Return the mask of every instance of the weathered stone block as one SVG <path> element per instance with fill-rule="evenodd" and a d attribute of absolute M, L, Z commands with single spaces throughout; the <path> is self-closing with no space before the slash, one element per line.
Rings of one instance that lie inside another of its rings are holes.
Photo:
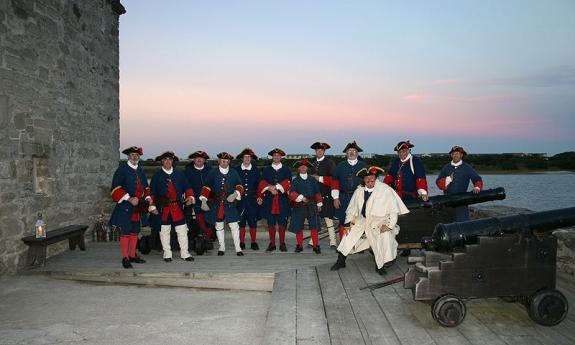
<path fill-rule="evenodd" d="M 13 120 L 14 125 L 16 129 L 21 130 L 26 128 L 26 115 L 21 113 L 19 114 L 15 114 Z"/>
<path fill-rule="evenodd" d="M 15 165 L 13 161 L 3 160 L 3 164 L 0 164 L 0 179 L 11 179 L 15 177 Z"/>

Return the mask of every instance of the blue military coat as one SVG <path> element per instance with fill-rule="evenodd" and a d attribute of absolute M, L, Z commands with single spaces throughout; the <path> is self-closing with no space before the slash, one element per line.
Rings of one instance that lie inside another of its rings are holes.
<path fill-rule="evenodd" d="M 117 203 L 126 193 L 133 197 L 134 196 L 142 199 L 149 194 L 149 188 L 147 180 L 141 165 L 135 170 L 126 163 L 128 162 L 122 162 L 113 175 L 112 184 L 112 197 L 116 203 L 115 207 L 111 216 L 109 223 L 110 226 L 115 226 L 121 229 L 122 233 L 126 234 L 132 232 L 139 232 L 139 224 L 132 223 L 132 215 L 134 211 L 134 207 L 126 200 L 122 201 L 121 203 Z M 136 192 L 136 181 L 139 180 L 143 189 L 138 196 Z"/>
<path fill-rule="evenodd" d="M 298 174 L 292 181 L 289 193 L 289 197 L 292 202 L 292 210 L 289 228 L 287 229 L 291 232 L 296 233 L 304 229 L 304 224 L 306 217 L 308 221 L 308 226 L 310 230 L 313 229 L 319 230 L 319 220 L 317 208 L 317 203 L 321 202 L 322 198 L 318 182 L 313 177 L 309 175 L 305 180 Z M 295 201 L 299 195 L 303 195 L 309 201 L 305 202 L 297 202 Z"/>
<path fill-rule="evenodd" d="M 202 191 L 202 196 L 208 198 L 210 209 L 207 214 L 206 219 L 208 223 L 213 224 L 219 221 L 224 221 L 229 223 L 238 222 L 239 220 L 239 215 L 236 204 L 237 200 L 231 203 L 226 200 L 229 195 L 238 191 L 242 194 L 243 188 L 241 180 L 236 170 L 230 168 L 227 174 L 223 174 L 219 168 L 214 168 L 209 173 Z M 218 212 L 222 212 L 219 208 L 223 206 L 223 219 L 218 219 Z"/>
<path fill-rule="evenodd" d="M 362 181 L 362 178 L 357 176 L 358 171 L 368 166 L 365 162 L 360 160 L 354 165 L 350 165 L 348 161 L 344 160 L 337 165 L 336 170 L 335 178 L 337 182 L 336 185 L 340 192 L 339 198 L 341 204 L 340 208 L 336 210 L 336 216 L 340 221 L 342 225 L 345 220 L 346 211 L 354 191 Z"/>
<path fill-rule="evenodd" d="M 257 203 L 257 191 L 260 181 L 260 174 L 255 164 L 251 164 L 251 169 L 242 169 L 242 165 L 235 168 L 242 182 L 243 188 L 242 199 L 237 203 L 238 211 L 240 215 L 240 227 L 245 227 L 246 221 L 251 228 L 257 226 L 257 222 L 260 217 L 259 210 L 259 206 Z"/>

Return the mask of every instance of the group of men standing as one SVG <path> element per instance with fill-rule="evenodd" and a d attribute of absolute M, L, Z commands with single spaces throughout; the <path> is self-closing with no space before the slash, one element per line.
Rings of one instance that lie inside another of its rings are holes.
<path fill-rule="evenodd" d="M 398 154 L 382 182 L 377 178 L 385 171 L 378 167 L 370 167 L 358 157 L 362 150 L 354 140 L 344 147 L 346 159 L 337 165 L 324 154 L 331 146 L 324 142 L 316 142 L 310 146 L 315 152 L 315 158 L 298 160 L 295 164 L 298 173 L 293 177 L 290 169 L 281 162 L 286 153 L 278 147 L 267 153 L 273 161 L 260 173 L 254 162 L 258 158 L 252 149 L 246 148 L 235 157 L 243 161 L 239 166 L 233 168 L 229 165 L 234 156 L 224 151 L 218 154 L 218 166 L 213 168 L 207 166 L 208 153 L 197 151 L 189 155 L 191 162 L 183 172 L 172 165 L 179 158 L 170 150 L 155 158 L 162 166 L 153 176 L 149 185 L 138 162 L 143 150 L 138 147 L 129 147 L 122 152 L 129 157 L 115 172 L 112 185 L 112 198 L 117 203 L 109 225 L 120 227 L 121 232 L 122 266 L 131 269 L 131 263 L 146 262 L 135 254 L 142 213 L 148 212 L 160 222 L 160 238 L 165 262 L 173 261 L 170 243 L 172 227 L 176 233 L 182 260 L 194 261 L 188 250 L 186 215 L 192 215 L 205 238 L 212 239 L 214 230 L 219 244 L 218 255 L 225 255 L 224 229 L 226 222 L 231 231 L 237 256 L 244 256 L 246 227 L 250 230 L 251 250 L 259 250 L 256 228 L 259 219 L 265 218 L 268 226 L 269 244 L 266 251 L 271 252 L 277 250 L 276 233 L 279 238 L 279 251 L 287 251 L 285 240 L 286 229 L 296 234 L 297 245 L 294 252 L 303 252 L 303 231 L 306 220 L 310 231 L 310 244 L 316 254 L 321 254 L 318 234 L 322 218 L 325 222 L 331 247 L 339 251 L 338 261 L 331 269 L 345 268 L 345 256 L 371 247 L 375 255 L 378 272 L 382 273 L 384 264 L 395 259 L 397 244 L 395 237 L 399 231 L 397 216 L 409 212 L 402 201 L 413 198 L 428 199 L 428 189 L 423 162 L 411 153 L 412 144 L 408 141 L 400 141 L 394 149 Z M 467 154 L 461 146 L 454 146 L 451 150 L 452 161 L 444 166 L 435 183 L 447 194 L 466 191 L 470 180 L 478 193 L 482 187 L 481 179 L 470 165 L 461 160 Z M 457 212 L 458 221 L 469 218 L 466 208 Z M 333 218 L 339 219 L 337 236 Z"/>

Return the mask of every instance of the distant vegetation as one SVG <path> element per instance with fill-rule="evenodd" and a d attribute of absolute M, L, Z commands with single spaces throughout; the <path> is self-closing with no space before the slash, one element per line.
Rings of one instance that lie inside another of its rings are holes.
<path fill-rule="evenodd" d="M 494 172 L 511 173 L 515 172 L 546 171 L 568 170 L 575 171 L 575 152 L 571 151 L 562 153 L 549 157 L 539 154 L 479 154 L 466 156 L 464 160 L 472 165 L 480 172 Z M 448 163 L 451 159 L 448 154 L 434 154 L 421 157 L 428 173 L 437 173 L 444 164 Z M 390 165 L 394 155 L 374 155 L 374 158 L 364 159 L 368 165 L 375 165 L 383 167 L 387 170 Z M 159 162 L 148 161 L 142 162 L 147 176 L 151 176 L 159 167 Z M 270 160 L 266 159 L 260 159 L 256 162 L 260 168 L 270 164 Z M 292 167 L 296 160 L 292 159 L 284 159 L 282 162 L 290 167 Z M 190 162 L 177 162 L 176 166 L 183 168 Z M 331 157 L 337 163 L 345 159 L 342 157 Z M 240 164 L 239 160 L 232 162 L 232 167 Z M 209 162 L 213 166 L 217 163 Z"/>

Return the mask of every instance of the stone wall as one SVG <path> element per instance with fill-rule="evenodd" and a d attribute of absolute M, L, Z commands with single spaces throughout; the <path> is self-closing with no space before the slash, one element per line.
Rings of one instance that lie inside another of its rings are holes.
<path fill-rule="evenodd" d="M 49 229 L 71 224 L 91 224 L 95 216 L 110 208 L 109 188 L 112 171 L 117 167 L 119 156 L 119 15 L 125 11 L 118 0 L 1 0 L 0 5 L 0 258 L 0 274 L 14 273 L 24 263 L 26 248 L 20 239 L 31 232 L 38 212 L 42 212 Z"/>

